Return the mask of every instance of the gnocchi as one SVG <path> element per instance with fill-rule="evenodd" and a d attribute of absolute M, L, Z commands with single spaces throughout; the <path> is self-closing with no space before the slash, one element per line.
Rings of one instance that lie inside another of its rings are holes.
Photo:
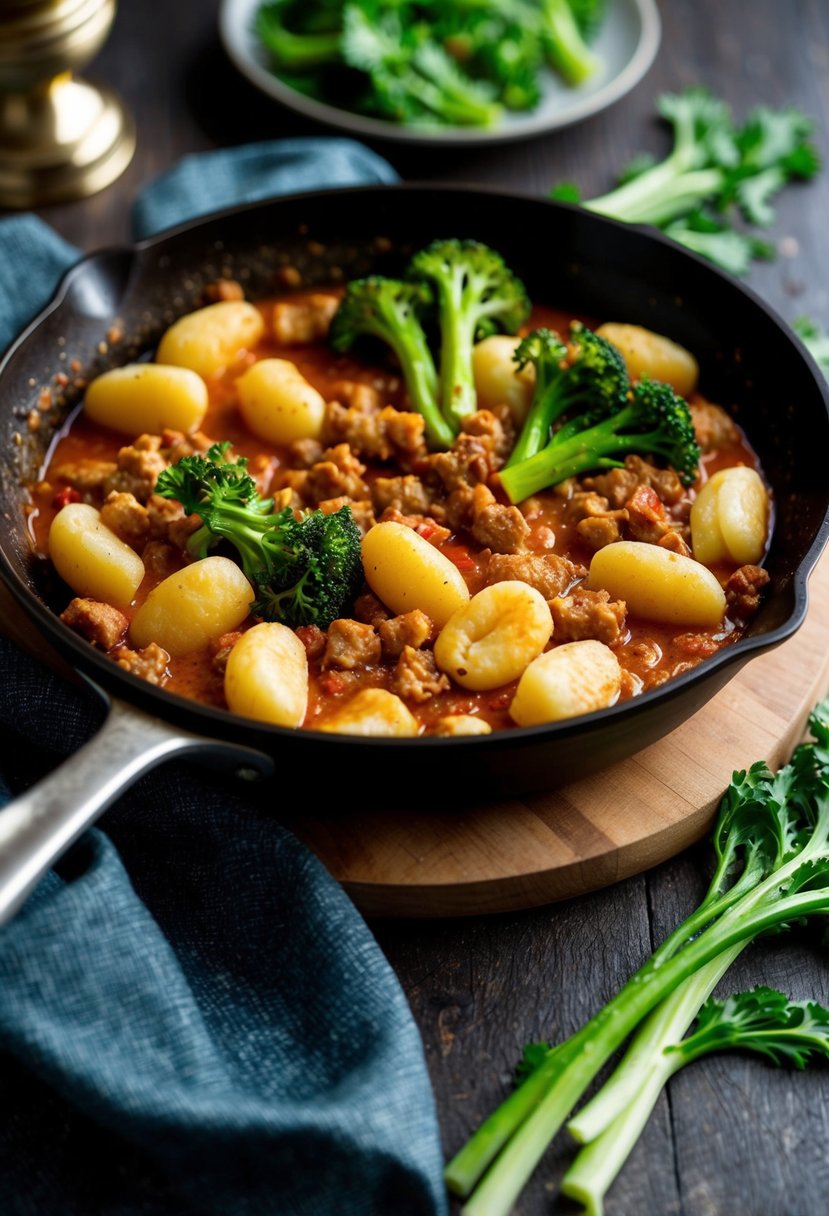
<path fill-rule="evenodd" d="M 508 580 L 484 588 L 451 616 L 436 640 L 434 650 L 437 665 L 463 687 L 477 691 L 496 688 L 517 678 L 546 645 L 554 631 L 551 612 L 542 594 L 525 582 Z"/>
<path fill-rule="evenodd" d="M 205 646 L 212 640 L 238 627 L 249 614 L 254 598 L 250 583 L 236 563 L 222 556 L 211 556 L 195 562 L 168 576 L 155 587 L 134 615 L 130 628 L 130 637 L 138 647 L 144 647 L 154 640 L 173 657 L 185 656 Z"/>
<path fill-rule="evenodd" d="M 393 521 L 386 521 L 373 526 L 362 539 L 362 556 L 366 581 L 377 596 L 397 613 L 403 614 L 419 608 L 441 629 L 453 613 L 469 601 L 470 594 L 463 576 L 452 561 L 410 527 Z"/>
<path fill-rule="evenodd" d="M 533 394 L 535 382 L 535 368 L 529 363 L 519 370 L 513 359 L 514 352 L 521 341 L 519 337 L 496 334 L 484 338 L 474 346 L 472 356 L 473 376 L 480 406 L 491 410 L 502 405 L 506 405 L 515 424 L 520 425 L 526 416 Z"/>
<path fill-rule="evenodd" d="M 584 639 L 563 644 L 537 657 L 523 673 L 509 708 L 510 717 L 520 726 L 531 726 L 560 720 L 606 708 L 618 699 L 621 688 L 621 670 L 618 660 L 610 648 L 598 640 Z"/>
<path fill-rule="evenodd" d="M 265 327 L 261 312 L 252 304 L 241 299 L 217 302 L 183 316 L 166 331 L 158 345 L 156 362 L 188 368 L 204 377 L 216 376 L 237 360 L 244 351 L 249 349 L 263 338 Z"/>
<path fill-rule="evenodd" d="M 413 737 L 419 733 L 418 722 L 400 697 L 386 690 L 378 688 L 368 688 L 356 694 L 340 708 L 329 714 L 317 728 L 324 732 L 369 736 L 398 737 Z"/>
<path fill-rule="evenodd" d="M 235 382 L 240 414 L 250 431 L 269 442 L 287 445 L 298 439 L 319 438 L 325 414 L 325 401 L 321 393 L 311 386 L 291 361 L 269 357 L 255 363 Z"/>
<path fill-rule="evenodd" d="M 687 397 L 695 390 L 699 376 L 698 362 L 691 353 L 671 339 L 640 326 L 610 322 L 599 326 L 595 331 L 617 347 L 624 357 L 630 377 L 636 380 L 644 376 L 670 384 L 680 396 Z"/>
<path fill-rule="evenodd" d="M 479 717 L 467 714 L 442 716 L 438 721 L 435 732 L 438 736 L 449 737 L 472 736 L 486 735 L 492 733 L 492 728 L 486 721 Z"/>
<path fill-rule="evenodd" d="M 652 544 L 635 541 L 620 541 L 596 551 L 591 561 L 587 583 L 591 590 L 607 590 L 612 598 L 626 601 L 628 611 L 650 620 L 688 627 L 713 627 L 719 625 L 725 616 L 726 604 L 725 594 L 716 576 L 698 561 Z"/>
<path fill-rule="evenodd" d="M 693 552 L 698 561 L 708 564 L 728 561 L 737 564 L 758 563 L 763 556 L 767 541 L 769 514 L 769 498 L 761 478 L 755 470 L 744 466 L 736 466 L 718 471 L 702 487 L 691 508 L 690 519 Z"/>
<path fill-rule="evenodd" d="M 49 554 L 58 574 L 77 594 L 122 608 L 131 603 L 144 577 L 145 569 L 141 558 L 101 521 L 99 512 L 93 506 L 80 502 L 66 504 L 54 518 L 49 531 Z"/>
<path fill-rule="evenodd" d="M 88 386 L 84 399 L 84 413 L 92 421 L 124 434 L 157 433 L 168 428 L 188 433 L 199 428 L 207 411 L 208 393 L 204 380 L 190 368 L 150 363 L 138 363 L 111 370 L 95 378 Z"/>
<path fill-rule="evenodd" d="M 305 648 L 293 630 L 277 622 L 262 622 L 247 630 L 232 648 L 227 660 L 224 681 L 225 696 L 230 710 L 245 717 L 285 727 L 299 727 L 306 716 L 309 686 L 307 654 Z"/>

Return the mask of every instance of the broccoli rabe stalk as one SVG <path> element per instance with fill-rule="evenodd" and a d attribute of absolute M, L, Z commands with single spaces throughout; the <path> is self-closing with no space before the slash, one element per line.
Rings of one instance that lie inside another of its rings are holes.
<path fill-rule="evenodd" d="M 775 218 L 771 200 L 789 181 L 813 178 L 820 166 L 818 154 L 809 139 L 815 124 L 796 109 L 773 110 L 762 106 L 752 111 L 742 128 L 735 127 L 729 108 L 703 88 L 695 87 L 677 95 L 667 94 L 658 99 L 658 112 L 673 127 L 674 145 L 668 156 L 656 164 L 652 158 L 640 157 L 621 175 L 620 184 L 607 194 L 581 201 L 578 189 L 569 183 L 558 187 L 551 193 L 562 201 L 579 202 L 588 210 L 627 222 L 649 224 L 662 228 L 671 238 L 735 274 L 743 274 L 753 259 L 771 257 L 770 245 L 732 227 L 732 217 L 758 227 L 769 227 Z"/>
<path fill-rule="evenodd" d="M 412 257 L 406 277 L 428 283 L 436 296 L 441 339 L 440 352 L 440 396 L 443 415 L 456 430 L 463 418 L 475 412 L 478 407 L 472 367 L 474 341 L 499 330 L 514 334 L 529 315 L 530 305 L 524 286 L 508 268 L 500 254 L 477 241 L 449 239 L 436 241 Z"/>
<path fill-rule="evenodd" d="M 288 72 L 305 72 L 337 61 L 339 57 L 341 32 L 338 21 L 334 28 L 320 31 L 295 31 L 288 27 L 287 20 L 296 5 L 277 0 L 277 2 L 264 5 L 256 13 L 255 30 L 260 40 L 272 56 L 277 67 Z"/>
<path fill-rule="evenodd" d="M 574 86 L 580 85 L 596 74 L 602 64 L 601 60 L 591 49 L 586 42 L 572 4 L 565 0 L 540 0 L 542 36 L 549 60 L 569 85 Z M 592 25 L 592 19 L 585 24 Z"/>
<path fill-rule="evenodd" d="M 829 913 L 829 699 L 820 704 L 809 719 L 813 742 L 799 745 L 787 766 L 774 775 L 761 763 L 735 775 L 715 830 L 719 865 L 702 910 L 692 915 L 609 1003 L 577 1033 L 542 1056 L 529 1077 L 483 1125 L 446 1168 L 447 1183 L 457 1195 L 473 1195 L 464 1208 L 465 1216 L 506 1216 L 546 1148 L 603 1064 L 662 1002 L 680 1000 L 682 986 L 693 979 L 700 981 L 702 992 L 712 982 L 714 968 L 705 976 L 704 969 L 769 930 L 781 931 L 796 921 Z M 680 1019 L 679 1007 L 675 1005 L 666 1020 Z"/>
<path fill-rule="evenodd" d="M 342 58 L 347 65 L 367 73 L 372 87 L 365 99 L 365 105 L 392 119 L 405 123 L 440 122 L 452 125 L 487 127 L 495 125 L 502 116 L 502 107 L 493 100 L 492 90 L 462 73 L 453 59 L 422 25 L 406 26 L 400 13 L 364 2 L 345 6 L 341 44 Z"/>
<path fill-rule="evenodd" d="M 570 336 L 573 352 L 568 361 L 568 349 L 557 335 L 546 329 L 533 330 L 517 347 L 513 357 L 520 371 L 531 362 L 536 372 L 534 395 L 526 418 L 506 467 L 517 465 L 540 451 L 549 442 L 551 427 L 571 409 L 603 407 L 607 413 L 613 413 L 624 405 L 629 383 L 624 360 L 617 348 L 582 324 L 575 323 L 571 325 Z"/>
<path fill-rule="evenodd" d="M 438 401 L 438 375 L 421 319 L 432 298 L 431 290 L 423 283 L 408 282 L 376 276 L 351 281 L 333 319 L 329 339 L 336 350 L 345 353 L 360 336 L 373 336 L 390 346 L 399 362 L 412 407 L 424 417 L 427 438 L 432 447 L 449 448 L 456 430 L 442 415 Z"/>
<path fill-rule="evenodd" d="M 667 1081 L 681 1068 L 700 1057 L 722 1050 L 735 1049 L 756 1052 L 778 1066 L 786 1064 L 801 1070 L 814 1059 L 829 1059 L 829 1012 L 814 1001 L 790 1001 L 783 993 L 761 987 L 733 995 L 722 1001 L 709 997 L 699 1009 L 699 992 L 689 991 L 685 1002 L 686 1026 L 663 1024 L 661 1040 L 646 1058 L 628 1067 L 630 1100 L 595 1138 L 576 1136 L 590 1140 L 577 1156 L 562 1180 L 562 1193 L 582 1203 L 588 1216 L 601 1216 L 605 1195 L 634 1147 Z M 699 1011 L 694 1031 L 683 1039 L 684 1031 Z M 636 1054 L 636 1040 L 625 1058 L 625 1064 Z M 574 1133 L 579 1117 L 567 1126 Z M 659 1018 L 661 1007 L 648 1020 Z M 711 987 L 716 981 L 713 970 L 710 975 Z M 701 978 L 713 965 L 700 971 Z M 592 1102 L 580 1114 L 589 1113 Z"/>
<path fill-rule="evenodd" d="M 500 471 L 501 484 L 513 503 L 518 503 L 543 489 L 588 471 L 616 467 L 624 463 L 625 454 L 634 453 L 662 458 L 675 470 L 685 485 L 691 484 L 697 475 L 700 451 L 696 442 L 690 410 L 687 404 L 669 385 L 645 378 L 639 381 L 622 407 L 606 417 L 603 403 L 599 402 L 599 421 L 594 421 L 596 415 L 590 408 L 582 415 L 567 422 L 536 455 Z"/>
<path fill-rule="evenodd" d="M 227 541 L 237 550 L 243 569 L 259 597 L 251 609 L 255 614 L 296 627 L 313 623 L 324 629 L 342 614 L 357 593 L 362 582 L 361 537 L 348 506 L 330 514 L 310 510 L 297 519 L 290 507 L 274 513 L 273 500 L 260 498 L 245 459 L 227 460 L 229 443 L 214 444 L 205 455 L 189 455 L 162 472 L 155 487 L 157 494 L 180 502 L 188 514 L 198 515 L 204 523 L 188 538 L 187 549 L 192 559 L 203 559 L 220 541 Z"/>

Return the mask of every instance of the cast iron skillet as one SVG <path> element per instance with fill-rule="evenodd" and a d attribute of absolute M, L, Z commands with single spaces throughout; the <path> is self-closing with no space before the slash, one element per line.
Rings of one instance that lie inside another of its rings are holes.
<path fill-rule="evenodd" d="M 56 856 L 137 776 L 175 752 L 198 751 L 245 774 L 275 772 L 277 781 L 313 776 L 314 797 L 399 802 L 409 797 L 514 795 L 553 786 L 610 764 L 653 742 L 691 715 L 751 657 L 791 636 L 805 618 L 808 578 L 829 533 L 829 392 L 812 360 L 781 320 L 745 287 L 650 231 L 631 228 L 566 205 L 474 189 L 408 185 L 303 194 L 217 213 L 130 248 L 108 250 L 86 258 L 66 275 L 52 302 L 16 342 L 0 367 L 0 442 L 6 457 L 0 477 L 0 508 L 8 525 L 0 547 L 0 574 L 41 632 L 100 693 L 111 709 L 103 730 L 52 777 L 0 815 L 0 916 L 10 914 Z M 440 235 L 475 238 L 497 247 L 537 300 L 571 309 L 591 319 L 636 322 L 670 336 L 695 352 L 703 369 L 702 391 L 732 409 L 756 446 L 773 488 L 777 521 L 767 562 L 771 591 L 743 639 L 678 679 L 629 702 L 566 722 L 472 738 L 368 739 L 269 727 L 171 695 L 127 674 L 61 624 L 56 614 L 69 596 L 33 555 L 24 512 L 26 483 L 36 478 L 51 436 L 48 426 L 30 435 L 24 423 L 41 387 L 76 358 L 87 377 L 148 352 L 175 317 L 203 303 L 204 287 L 221 275 L 238 278 L 253 299 L 278 291 L 280 266 L 297 266 L 308 285 L 375 271 L 394 274 L 412 251 Z M 125 339 L 107 350 L 100 346 L 116 317 Z"/>

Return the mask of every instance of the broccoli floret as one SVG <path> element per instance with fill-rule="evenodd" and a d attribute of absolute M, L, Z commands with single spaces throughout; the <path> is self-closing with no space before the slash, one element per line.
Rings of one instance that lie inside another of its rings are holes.
<path fill-rule="evenodd" d="M 348 506 L 332 514 L 309 510 L 297 520 L 290 507 L 274 513 L 272 499 L 262 499 L 247 471 L 247 459 L 229 460 L 227 454 L 230 444 L 226 442 L 213 445 L 205 455 L 189 455 L 160 474 L 155 491 L 160 495 L 180 502 L 188 514 L 197 514 L 204 524 L 190 536 L 186 546 L 191 557 L 201 560 L 224 539 L 237 549 L 244 572 L 259 595 L 251 610 L 267 620 L 277 620 L 292 627 L 313 624 L 326 629 L 352 601 L 362 582 L 361 537 Z"/>
<path fill-rule="evenodd" d="M 258 10 L 255 20 L 255 32 L 272 57 L 277 67 L 286 71 L 302 73 L 339 60 L 341 35 L 339 15 L 335 10 L 331 15 L 331 28 L 313 30 L 292 28 L 293 20 L 300 7 L 291 0 L 276 0 L 276 2 L 264 5 Z"/>
<path fill-rule="evenodd" d="M 602 61 L 588 46 L 582 29 L 592 28 L 593 24 L 587 10 L 592 6 L 583 6 L 585 23 L 583 28 L 576 17 L 573 6 L 566 0 L 541 0 L 541 23 L 542 35 L 549 60 L 569 85 L 577 86 L 594 76 L 602 65 Z"/>
<path fill-rule="evenodd" d="M 688 405 L 669 385 L 644 378 L 635 387 L 628 401 L 616 412 L 596 420 L 595 412 L 587 411 L 580 427 L 577 419 L 568 421 L 537 454 L 501 472 L 501 482 L 512 503 L 520 502 L 541 490 L 591 470 L 618 467 L 629 452 L 661 457 L 675 470 L 684 484 L 691 484 L 697 475 L 700 454 Z"/>
<path fill-rule="evenodd" d="M 586 405 L 596 408 L 603 406 L 608 413 L 618 410 L 624 403 L 629 387 L 628 375 L 623 358 L 615 346 L 580 323 L 574 323 L 570 330 L 573 352 L 568 361 L 568 349 L 558 336 L 546 329 L 535 330 L 520 343 L 513 357 L 520 371 L 530 362 L 535 366 L 536 378 L 533 400 L 519 436 L 506 467 L 519 464 L 539 452 L 549 440 L 551 427 L 570 410 Z"/>
<path fill-rule="evenodd" d="M 472 366 L 472 354 L 475 341 L 498 330 L 514 334 L 529 316 L 530 306 L 525 287 L 506 265 L 501 255 L 475 240 L 444 239 L 435 241 L 412 258 L 407 271 L 407 278 L 428 282 L 434 290 L 437 300 L 441 339 L 440 362 L 440 396 L 443 415 L 456 430 L 462 419 L 478 410 Z"/>
<path fill-rule="evenodd" d="M 449 448 L 456 431 L 441 414 L 438 402 L 438 377 L 421 318 L 432 299 L 432 293 L 425 283 L 408 282 L 379 276 L 350 281 L 332 322 L 329 340 L 337 351 L 346 352 L 360 336 L 369 335 L 381 340 L 391 347 L 398 359 L 412 405 L 425 419 L 427 440 L 435 448 Z"/>
<path fill-rule="evenodd" d="M 451 57 L 434 38 L 427 23 L 406 24 L 400 13 L 367 0 L 345 6 L 341 47 L 343 60 L 349 66 L 367 74 L 372 87 L 364 102 L 366 108 L 372 108 L 385 117 L 411 124 L 435 124 L 487 127 L 497 124 L 503 111 L 493 99 L 493 88 L 466 76 Z"/>

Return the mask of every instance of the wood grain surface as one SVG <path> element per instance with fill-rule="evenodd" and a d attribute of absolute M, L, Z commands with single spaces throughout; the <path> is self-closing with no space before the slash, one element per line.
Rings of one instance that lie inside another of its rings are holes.
<path fill-rule="evenodd" d="M 645 872 L 589 894 L 522 911 L 431 920 L 373 918 L 371 924 L 404 989 L 422 1035 L 446 1151 L 451 1154 L 506 1093 L 525 1042 L 569 1034 L 611 996 L 704 892 L 710 867 L 709 848 L 702 842 Z M 740 119 L 756 104 L 797 105 L 817 122 L 816 142 L 829 160 L 829 3 L 819 0 L 658 0 L 664 34 L 657 60 L 643 82 L 612 109 L 566 131 L 496 149 L 434 150 L 375 144 L 404 178 L 479 183 L 543 195 L 558 181 L 576 181 L 587 196 L 609 189 L 620 167 L 641 150 L 663 156 L 669 142 L 654 113 L 658 94 L 703 83 L 727 101 Z M 824 1068 L 798 1075 L 729 1053 L 684 1069 L 664 1093 L 633 1155 L 609 1194 L 606 1216 L 826 1216 L 829 1211 L 829 1078 Z M 44 209 L 41 216 L 67 239 L 88 250 L 129 238 L 131 201 L 141 186 L 187 152 L 288 136 L 332 134 L 279 108 L 238 77 L 223 54 L 216 32 L 217 0 L 121 0 L 111 35 L 87 74 L 118 86 L 137 118 L 139 139 L 135 160 L 119 183 L 86 202 Z M 783 192 L 769 238 L 780 252 L 752 269 L 747 282 L 789 322 L 804 313 L 829 327 L 829 171 L 815 181 Z M 754 944 L 733 966 L 722 991 L 735 991 L 761 982 L 829 1004 L 829 967 L 817 937 L 798 931 Z M 555 1194 L 572 1150 L 563 1136 L 550 1149 L 519 1201 L 519 1216 L 571 1216 L 575 1208 Z M 779 697 L 799 673 L 785 668 L 777 682 L 757 691 L 759 709 L 747 752 L 722 740 L 729 767 L 743 767 L 764 751 Z M 825 623 L 829 609 L 824 588 L 811 609 Z M 752 726 L 754 713 L 737 697 L 733 712 Z M 690 798 L 700 778 L 689 764 L 684 796 Z M 705 769 L 710 738 L 703 739 L 695 759 Z M 759 676 L 763 658 L 745 670 Z"/>
<path fill-rule="evenodd" d="M 549 793 L 514 801 L 463 807 L 443 804 L 437 791 L 433 808 L 399 810 L 393 806 L 365 814 L 337 803 L 328 813 L 311 807 L 287 818 L 294 832 L 317 854 L 367 915 L 439 917 L 494 913 L 530 907 L 582 894 L 648 869 L 694 843 L 707 831 L 735 766 L 734 757 L 762 758 L 775 767 L 784 761 L 799 738 L 812 705 L 829 689 L 829 614 L 819 609 L 829 601 L 829 554 L 814 573 L 810 587 L 813 610 L 798 633 L 781 646 L 753 660 L 699 712 L 665 738 L 622 763 Z"/>

